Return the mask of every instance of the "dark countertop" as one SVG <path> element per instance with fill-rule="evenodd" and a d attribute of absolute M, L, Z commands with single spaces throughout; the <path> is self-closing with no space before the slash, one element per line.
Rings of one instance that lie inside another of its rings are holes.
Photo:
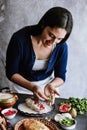
<path fill-rule="evenodd" d="M 87 130 L 87 112 L 83 115 L 79 115 L 76 117 L 77 123 L 77 125 L 75 129 L 73 130 Z M 54 117 L 55 114 L 60 113 L 58 111 L 58 107 L 59 103 L 66 100 L 67 99 L 60 98 L 56 98 L 55 103 L 55 107 L 54 111 L 53 111 L 48 114 L 41 116 L 40 117 L 40 118 L 51 117 L 51 118 Z M 23 119 L 31 117 L 28 115 L 24 115 L 23 113 L 19 112 L 18 112 L 16 116 L 16 117 L 9 121 L 11 122 L 13 126 L 19 121 Z M 19 104 L 25 102 L 25 99 L 28 97 L 30 97 L 30 95 L 24 94 L 18 94 L 18 96 L 19 100 L 17 102 L 14 107 L 15 108 L 17 109 L 18 105 Z M 59 130 L 63 130 L 63 128 L 61 128 L 61 126 L 57 123 L 53 121 L 53 122 L 58 126 Z"/>

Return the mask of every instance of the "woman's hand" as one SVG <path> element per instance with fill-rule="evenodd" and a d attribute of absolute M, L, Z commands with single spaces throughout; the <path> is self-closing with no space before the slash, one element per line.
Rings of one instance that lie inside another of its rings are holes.
<path fill-rule="evenodd" d="M 33 88 L 33 92 L 34 96 L 41 100 L 47 100 L 47 98 L 43 91 L 42 90 L 39 86 L 34 86 Z"/>
<path fill-rule="evenodd" d="M 49 84 L 45 86 L 44 90 L 44 94 L 49 98 L 50 96 L 51 103 L 50 101 L 50 105 L 54 104 L 55 100 L 55 94 L 59 96 L 60 95 L 56 89 L 55 87 L 50 84 Z"/>

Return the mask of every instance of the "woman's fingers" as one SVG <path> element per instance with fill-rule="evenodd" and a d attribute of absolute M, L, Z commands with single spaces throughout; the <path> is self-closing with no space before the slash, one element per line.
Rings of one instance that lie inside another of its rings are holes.
<path fill-rule="evenodd" d="M 55 94 L 53 94 L 51 95 L 52 101 L 51 105 L 52 104 L 53 105 L 55 101 Z"/>
<path fill-rule="evenodd" d="M 60 96 L 60 92 L 59 94 L 58 90 L 55 89 L 54 92 L 56 95 Z"/>
<path fill-rule="evenodd" d="M 45 95 L 48 96 L 50 95 L 50 89 L 47 87 L 45 87 L 44 92 Z"/>
<path fill-rule="evenodd" d="M 38 99 L 43 100 L 47 100 L 47 99 L 46 95 L 42 92 L 34 92 L 34 94 Z"/>

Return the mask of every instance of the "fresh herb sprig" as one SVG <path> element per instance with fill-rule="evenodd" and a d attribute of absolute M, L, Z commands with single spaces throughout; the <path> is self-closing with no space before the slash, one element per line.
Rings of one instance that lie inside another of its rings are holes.
<path fill-rule="evenodd" d="M 50 96 L 47 97 L 47 102 L 50 103 L 52 103 L 52 100 Z"/>

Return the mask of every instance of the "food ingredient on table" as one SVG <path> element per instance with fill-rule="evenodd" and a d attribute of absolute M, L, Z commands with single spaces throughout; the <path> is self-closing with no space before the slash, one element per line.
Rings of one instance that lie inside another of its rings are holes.
<path fill-rule="evenodd" d="M 60 122 L 60 123 L 66 126 L 73 126 L 71 125 L 75 124 L 75 120 L 68 118 L 70 117 L 66 117 L 58 122 Z"/>
<path fill-rule="evenodd" d="M 69 112 L 72 116 L 74 119 L 77 115 L 77 112 L 75 108 L 71 108 L 71 110 Z"/>
<path fill-rule="evenodd" d="M 70 130 L 75 128 L 77 123 L 77 121 L 73 118 L 72 117 L 70 113 L 63 113 L 61 114 L 59 113 L 54 116 L 54 120 L 60 124 L 63 129 Z"/>
<path fill-rule="evenodd" d="M 2 110 L 1 113 L 6 119 L 11 119 L 15 117 L 18 111 L 14 108 L 10 107 L 12 108 L 7 108 Z"/>
<path fill-rule="evenodd" d="M 54 116 L 54 120 L 57 122 L 60 120 L 65 118 L 66 117 L 70 118 L 71 120 L 72 118 L 71 114 L 67 113 L 63 113 L 61 114 L 59 113 Z"/>
<path fill-rule="evenodd" d="M 47 113 L 51 111 L 53 108 L 53 106 L 51 106 L 45 101 L 39 100 L 34 97 L 30 97 L 32 98 L 26 98 L 25 100 L 26 106 L 29 108 L 28 111 L 29 109 L 32 110 L 32 113 L 35 112 L 39 114 Z"/>
<path fill-rule="evenodd" d="M 52 100 L 50 96 L 47 97 L 47 102 L 50 103 L 52 103 Z"/>
<path fill-rule="evenodd" d="M 71 97 L 70 98 L 65 101 L 66 102 L 61 102 L 59 107 L 60 109 L 60 106 L 66 103 L 70 105 L 72 107 L 70 108 L 74 108 L 77 112 L 77 115 L 83 115 L 87 110 L 87 98 L 81 98 L 83 99 Z"/>
<path fill-rule="evenodd" d="M 16 113 L 17 112 L 13 110 L 9 110 L 3 114 L 5 115 L 3 116 L 8 116 L 12 115 Z"/>
<path fill-rule="evenodd" d="M 49 129 L 45 124 L 38 120 L 34 119 L 26 119 L 23 123 L 24 128 L 27 130 L 49 130 Z"/>
<path fill-rule="evenodd" d="M 65 103 L 65 104 L 60 105 L 59 110 L 61 112 L 69 112 L 71 110 L 71 106 L 69 104 Z"/>

